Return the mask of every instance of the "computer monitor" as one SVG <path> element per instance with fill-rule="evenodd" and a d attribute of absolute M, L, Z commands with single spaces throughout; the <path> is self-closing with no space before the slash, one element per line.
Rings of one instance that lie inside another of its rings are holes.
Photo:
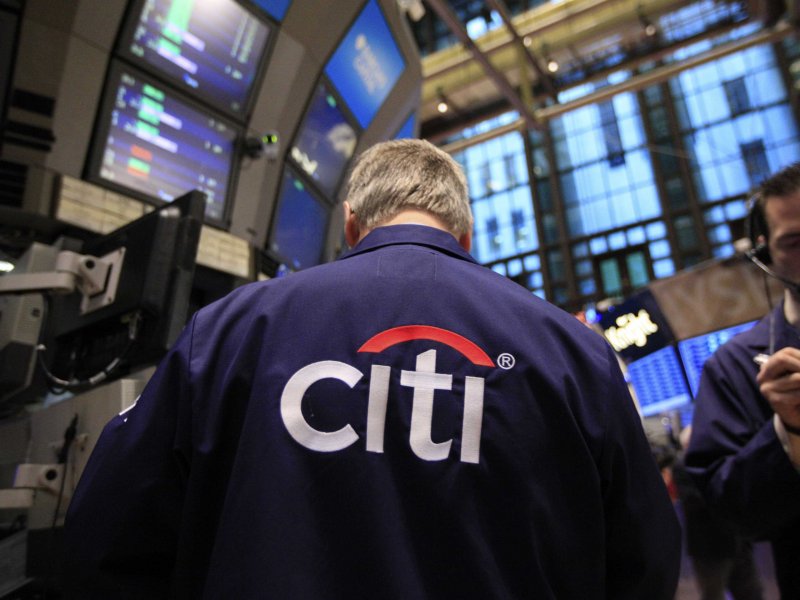
<path fill-rule="evenodd" d="M 634 389 L 639 403 L 641 414 L 646 417 L 679 408 L 691 402 L 692 398 L 674 345 L 668 345 L 627 365 L 628 378 Z"/>
<path fill-rule="evenodd" d="M 129 9 L 117 46 L 120 55 L 140 66 L 147 72 L 153 73 L 239 121 L 246 119 L 271 31 L 269 26 L 234 0 L 217 0 L 198 2 L 179 0 L 136 0 Z"/>
<path fill-rule="evenodd" d="M 324 68 L 324 73 L 335 87 L 356 118 L 361 128 L 366 128 L 370 123 L 405 70 L 406 62 L 398 47 L 381 9 L 376 0 L 369 0 L 334 52 Z"/>
<path fill-rule="evenodd" d="M 158 205 L 167 202 L 189 189 L 198 189 L 207 196 L 206 221 L 224 227 L 228 211 L 227 203 L 233 184 L 233 169 L 238 159 L 238 142 L 241 130 L 231 122 L 197 105 L 165 86 L 116 60 L 111 67 L 102 104 L 98 116 L 86 174 L 87 180 Z"/>
<path fill-rule="evenodd" d="M 678 348 L 688 379 L 692 395 L 696 396 L 698 389 L 703 367 L 705 363 L 717 349 L 734 336 L 751 328 L 758 321 L 751 321 L 745 323 L 721 329 L 683 340 L 678 342 Z"/>
<path fill-rule="evenodd" d="M 296 166 L 310 177 L 324 195 L 331 199 L 335 199 L 338 188 L 358 142 L 358 133 L 340 103 L 324 81 L 319 83 L 312 98 L 291 149 L 290 156 Z"/>
<path fill-rule="evenodd" d="M 315 194 L 303 180 L 292 168 L 287 166 L 284 170 L 282 183 L 272 223 L 268 246 L 269 251 L 291 270 L 295 271 L 319 264 L 322 258 L 331 206 Z"/>
<path fill-rule="evenodd" d="M 84 243 L 80 253 L 100 258 L 121 248 L 125 248 L 114 302 L 82 315 L 80 294 L 54 297 L 47 325 L 48 339 L 52 339 L 55 347 L 50 370 L 62 380 L 83 382 L 97 374 L 120 358 L 119 365 L 113 374 L 120 375 L 133 369 L 156 363 L 174 342 L 187 320 L 196 257 L 202 223 L 205 200 L 202 192 L 192 191 L 128 224 L 106 235 Z"/>

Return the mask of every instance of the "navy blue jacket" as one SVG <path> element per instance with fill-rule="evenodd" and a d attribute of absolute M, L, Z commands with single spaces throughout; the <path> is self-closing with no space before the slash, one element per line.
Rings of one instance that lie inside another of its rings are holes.
<path fill-rule="evenodd" d="M 771 322 L 774 318 L 774 349 L 800 345 L 797 332 L 785 321 L 782 303 L 751 329 L 736 336 L 724 345 L 706 362 L 697 395 L 690 446 L 686 455 L 686 467 L 698 483 L 710 507 L 751 537 L 772 541 L 777 577 L 783 598 L 800 598 L 800 475 L 791 463 L 776 434 L 773 423 L 774 412 L 759 390 L 756 378 L 759 366 L 752 360 L 756 355 L 769 352 Z"/>
<path fill-rule="evenodd" d="M 135 407 L 108 424 L 86 469 L 68 513 L 65 528 L 70 589 L 79 598 L 400 598 L 673 599 L 679 568 L 679 527 L 615 358 L 606 342 L 571 316 L 531 295 L 526 289 L 477 264 L 446 232 L 414 224 L 377 228 L 343 259 L 276 280 L 248 285 L 198 312 L 154 375 Z"/>

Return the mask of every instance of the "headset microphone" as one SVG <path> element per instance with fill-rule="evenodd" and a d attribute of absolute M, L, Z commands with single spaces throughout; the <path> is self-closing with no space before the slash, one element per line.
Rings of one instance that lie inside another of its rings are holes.
<path fill-rule="evenodd" d="M 748 213 L 746 223 L 746 232 L 751 244 L 751 249 L 744 254 L 748 259 L 766 274 L 782 283 L 796 295 L 800 296 L 800 284 L 781 276 L 770 268 L 772 259 L 766 239 L 769 233 L 768 226 L 761 201 L 759 199 L 759 194 L 755 194 L 748 199 Z"/>
<path fill-rule="evenodd" d="M 794 282 L 787 278 L 782 276 L 775 272 L 760 259 L 759 254 L 759 247 L 746 251 L 745 256 L 748 259 L 766 274 L 782 283 L 796 295 L 800 296 L 800 283 Z"/>

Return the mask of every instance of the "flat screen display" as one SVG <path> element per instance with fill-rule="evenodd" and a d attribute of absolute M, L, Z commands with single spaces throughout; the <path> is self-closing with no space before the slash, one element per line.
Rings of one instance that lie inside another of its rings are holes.
<path fill-rule="evenodd" d="M 397 132 L 395 136 L 396 139 L 416 138 L 416 113 L 412 113 L 406 121 L 400 128 Z"/>
<path fill-rule="evenodd" d="M 169 201 L 195 188 L 207 194 L 206 219 L 220 224 L 226 215 L 226 201 L 231 187 L 231 174 L 238 134 L 235 126 L 208 112 L 187 103 L 165 87 L 126 67 L 116 65 L 111 71 L 100 116 L 89 169 L 89 179 L 136 193 L 145 198 Z"/>
<path fill-rule="evenodd" d="M 244 118 L 248 109 L 248 103 L 270 33 L 268 26 L 233 0 L 141 0 L 131 11 L 128 23 L 120 39 L 121 50 L 125 55 L 175 83 L 180 87 L 234 117 Z"/>
<path fill-rule="evenodd" d="M 329 91 L 324 83 L 320 83 L 315 92 L 291 150 L 291 156 L 296 165 L 317 184 L 321 191 L 329 198 L 334 198 L 349 161 L 355 150 L 358 139 L 356 131 L 345 116 L 335 96 Z"/>
<path fill-rule="evenodd" d="M 654 352 L 627 365 L 629 379 L 635 391 L 640 407 L 643 416 L 651 416 L 680 407 L 693 401 L 674 346 L 670 345 Z"/>
<path fill-rule="evenodd" d="M 358 121 L 362 128 L 367 127 L 405 69 L 405 61 L 398 47 L 380 8 L 375 0 L 370 0 L 355 21 L 325 67 L 325 73 L 336 88 Z"/>
<path fill-rule="evenodd" d="M 704 364 L 719 347 L 736 335 L 751 328 L 758 321 L 753 321 L 714 331 L 678 342 L 678 348 L 687 376 L 692 394 L 696 396 Z"/>
<path fill-rule="evenodd" d="M 271 252 L 278 257 L 291 269 L 295 271 L 319 264 L 322 257 L 330 211 L 330 206 L 315 195 L 293 170 L 288 167 L 285 169 L 272 227 L 269 245 Z"/>
<path fill-rule="evenodd" d="M 250 0 L 256 5 L 278 21 L 282 21 L 288 8 L 291 3 L 291 0 Z"/>

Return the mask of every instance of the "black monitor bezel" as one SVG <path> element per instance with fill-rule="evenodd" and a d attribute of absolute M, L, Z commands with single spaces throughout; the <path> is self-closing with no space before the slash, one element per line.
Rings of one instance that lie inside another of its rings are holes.
<path fill-rule="evenodd" d="M 198 94 L 190 88 L 182 86 L 180 82 L 135 54 L 130 50 L 130 42 L 139 22 L 139 16 L 147 0 L 131 0 L 128 4 L 115 40 L 113 56 L 123 60 L 173 89 L 180 90 L 185 95 L 196 94 L 198 102 L 207 106 L 217 112 L 222 113 L 242 126 L 249 122 L 255 101 L 278 36 L 279 30 L 275 23 L 260 11 L 235 0 L 231 0 L 260 22 L 267 28 L 267 39 L 256 69 L 254 73 L 253 82 L 240 111 L 234 111 L 222 101 L 216 101 L 211 94 Z"/>
<path fill-rule="evenodd" d="M 232 121 L 224 115 L 210 110 L 207 106 L 195 102 L 184 94 L 159 80 L 121 60 L 111 59 L 109 63 L 104 82 L 103 93 L 95 117 L 90 145 L 83 172 L 83 179 L 99 186 L 142 201 L 157 208 L 169 202 L 132 188 L 107 180 L 100 175 L 106 143 L 111 127 L 111 116 L 117 95 L 122 74 L 127 72 L 138 80 L 164 87 L 180 101 L 192 109 L 208 115 L 222 123 L 236 133 L 229 162 L 230 166 L 224 201 L 223 215 L 221 219 L 217 219 L 206 217 L 205 223 L 224 229 L 229 227 L 235 190 L 243 151 L 242 144 L 246 131 L 243 126 Z"/>

